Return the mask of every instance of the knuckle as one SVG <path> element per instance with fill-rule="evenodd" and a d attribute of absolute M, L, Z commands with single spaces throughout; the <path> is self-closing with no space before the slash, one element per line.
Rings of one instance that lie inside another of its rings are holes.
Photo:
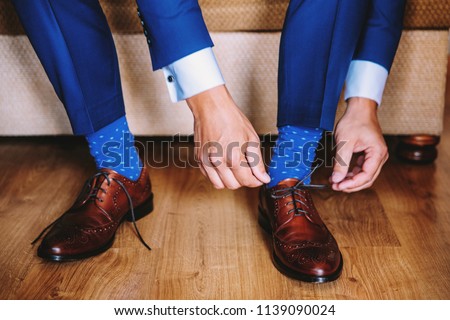
<path fill-rule="evenodd" d="M 232 167 L 238 167 L 240 165 L 241 159 L 242 158 L 240 152 L 238 151 L 236 151 L 232 153 L 230 158 L 228 159 L 227 164 Z"/>
<path fill-rule="evenodd" d="M 223 164 L 224 163 L 224 159 L 223 157 L 213 156 L 208 156 L 209 162 L 215 167 L 217 167 Z"/>
<path fill-rule="evenodd" d="M 388 154 L 388 149 L 386 145 L 381 145 L 378 149 L 378 156 L 381 158 L 385 158 Z"/>
<path fill-rule="evenodd" d="M 246 168 L 250 169 L 252 166 L 247 161 L 243 160 L 241 161 L 240 161 L 238 165 L 237 164 L 236 168 L 243 168 L 248 169 Z"/>

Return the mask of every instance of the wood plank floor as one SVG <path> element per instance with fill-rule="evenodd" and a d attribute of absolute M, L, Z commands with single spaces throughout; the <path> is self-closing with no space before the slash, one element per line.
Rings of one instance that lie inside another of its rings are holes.
<path fill-rule="evenodd" d="M 170 167 L 150 169 L 155 191 L 156 208 L 150 216 L 138 222 L 139 228 L 154 250 L 149 252 L 140 244 L 130 224 L 121 225 L 112 249 L 102 255 L 75 263 L 47 263 L 36 257 L 36 248 L 29 243 L 43 228 L 70 206 L 85 179 L 95 171 L 83 140 L 75 138 L 0 138 L 0 299 L 450 299 L 450 121 L 450 105 L 447 103 L 446 126 L 439 149 L 439 157 L 435 164 L 423 166 L 405 165 L 392 156 L 372 189 L 350 195 L 336 193 L 331 191 L 315 193 L 316 204 L 322 217 L 339 242 L 345 262 L 343 274 L 338 281 L 326 284 L 308 284 L 289 279 L 278 273 L 271 263 L 268 237 L 257 226 L 257 190 L 219 191 L 212 188 L 197 169 Z M 180 148 L 176 154 L 163 156 L 165 160 L 187 157 L 188 148 Z M 315 179 L 325 180 L 330 170 L 321 170 Z M 167 148 L 157 148 L 156 155 L 166 154 Z M 392 148 L 396 139 L 389 139 Z"/>

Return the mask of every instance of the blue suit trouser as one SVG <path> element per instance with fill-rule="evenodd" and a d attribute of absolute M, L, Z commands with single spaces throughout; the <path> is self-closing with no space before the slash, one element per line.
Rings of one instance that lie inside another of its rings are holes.
<path fill-rule="evenodd" d="M 58 96 L 65 107 L 75 134 L 84 135 L 92 133 L 125 115 L 119 68 L 116 50 L 110 29 L 98 0 L 12 0 L 19 17 L 30 40 Z M 196 0 L 137 0 L 141 19 L 148 41 L 154 69 L 158 69 L 194 52 L 213 46 Z"/>
<path fill-rule="evenodd" d="M 292 0 L 287 12 L 280 45 L 278 125 L 297 125 L 322 128 L 328 130 L 332 129 L 337 105 L 351 59 L 369 60 L 390 69 L 400 37 L 404 0 Z M 58 96 L 65 107 L 75 134 L 82 135 L 94 132 L 123 116 L 125 112 L 117 55 L 111 32 L 98 0 L 12 0 L 29 38 Z M 196 0 L 137 0 L 150 49 L 154 69 L 158 69 L 196 51 L 213 45 L 205 26 Z"/>
<path fill-rule="evenodd" d="M 390 70 L 400 40 L 405 0 L 291 0 L 285 20 L 280 47 L 278 83 L 278 126 L 291 125 L 321 128 L 325 130 L 332 130 L 337 106 L 350 63 L 354 59 L 374 62 Z"/>

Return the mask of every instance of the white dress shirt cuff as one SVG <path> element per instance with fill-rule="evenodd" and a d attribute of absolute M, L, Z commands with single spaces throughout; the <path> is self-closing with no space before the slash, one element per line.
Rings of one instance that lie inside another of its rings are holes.
<path fill-rule="evenodd" d="M 388 75 L 388 71 L 381 65 L 369 61 L 353 60 L 350 65 L 346 80 L 346 84 L 344 96 L 346 100 L 353 97 L 358 97 L 367 98 L 376 101 L 379 106 L 381 103 L 383 94 Z"/>
<path fill-rule="evenodd" d="M 166 82 L 172 102 L 177 102 L 186 99 L 217 86 L 225 84 L 224 80 L 214 54 L 212 48 L 209 47 L 193 53 L 176 61 L 169 65 L 162 68 L 165 76 Z"/>

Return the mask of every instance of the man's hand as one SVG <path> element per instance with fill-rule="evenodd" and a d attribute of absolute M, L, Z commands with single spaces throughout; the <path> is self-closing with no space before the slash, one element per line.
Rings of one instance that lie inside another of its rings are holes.
<path fill-rule="evenodd" d="M 202 172 L 213 184 L 217 189 L 227 188 L 233 190 L 243 186 L 254 187 L 270 182 L 270 177 L 266 172 L 260 150 L 260 141 L 258 136 L 248 120 L 235 104 L 226 87 L 222 85 L 187 99 L 187 103 L 194 115 L 194 138 L 196 145 L 196 157 Z"/>
<path fill-rule="evenodd" d="M 335 136 L 336 142 L 338 146 L 333 173 L 330 179 L 333 189 L 337 191 L 341 191 L 350 193 L 371 187 L 373 183 L 379 174 L 383 165 L 388 160 L 388 152 L 377 117 L 377 106 L 375 101 L 362 98 L 351 98 L 348 102 L 348 106 L 344 115 L 336 127 Z M 353 153 L 360 153 L 364 153 L 357 158 L 355 166 L 350 171 L 349 168 Z"/>

